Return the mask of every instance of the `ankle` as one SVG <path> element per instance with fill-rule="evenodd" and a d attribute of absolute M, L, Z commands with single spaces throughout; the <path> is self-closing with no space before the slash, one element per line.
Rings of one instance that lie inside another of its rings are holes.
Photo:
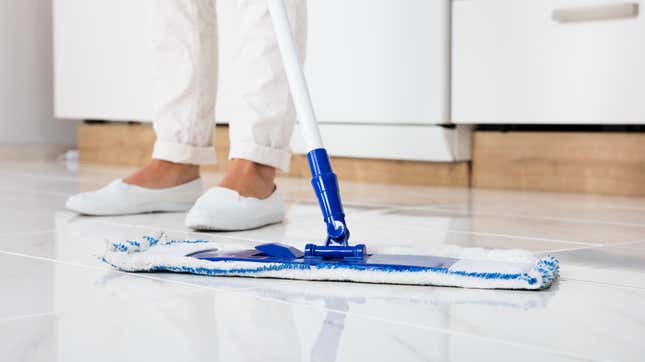
<path fill-rule="evenodd" d="M 153 159 L 146 165 L 127 177 L 123 179 L 124 182 L 130 184 L 148 188 L 164 188 L 173 187 L 195 180 L 200 177 L 200 170 L 198 165 L 175 163 L 163 160 Z"/>
<path fill-rule="evenodd" d="M 225 176 L 219 184 L 219 186 L 235 190 L 239 192 L 241 196 L 252 197 L 263 199 L 269 197 L 275 189 L 274 183 L 276 172 L 273 167 L 242 159 L 233 159 L 233 160 Z"/>
<path fill-rule="evenodd" d="M 152 159 L 148 165 L 148 167 L 162 173 L 187 174 L 199 175 L 199 165 L 180 163 L 176 163 L 168 161 L 156 159 Z"/>

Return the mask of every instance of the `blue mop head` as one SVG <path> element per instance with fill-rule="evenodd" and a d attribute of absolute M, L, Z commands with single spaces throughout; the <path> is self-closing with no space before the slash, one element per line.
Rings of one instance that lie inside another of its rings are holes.
<path fill-rule="evenodd" d="M 490 289 L 529 289 L 536 290 L 548 288 L 559 277 L 559 262 L 552 256 L 538 258 L 526 251 L 512 250 L 490 250 L 452 247 L 449 255 L 442 256 L 387 254 L 373 254 L 362 260 L 349 261 L 343 260 L 305 260 L 298 249 L 278 244 L 263 245 L 251 250 L 241 250 L 206 240 L 170 240 L 162 234 L 158 237 L 145 236 L 139 241 L 109 242 L 103 260 L 118 269 L 130 272 L 151 272 L 160 271 L 188 273 L 213 276 L 232 276 L 310 280 L 434 286 L 447 286 Z"/>

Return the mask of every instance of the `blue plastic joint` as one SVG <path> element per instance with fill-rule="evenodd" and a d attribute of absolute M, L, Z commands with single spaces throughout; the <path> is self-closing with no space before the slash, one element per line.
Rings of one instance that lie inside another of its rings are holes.
<path fill-rule="evenodd" d="M 366 255 L 366 249 L 365 245 L 350 246 L 348 242 L 350 234 L 345 221 L 345 216 L 341 200 L 337 177 L 332 170 L 330 161 L 327 153 L 324 148 L 320 148 L 309 151 L 307 156 L 312 176 L 311 181 L 319 203 L 326 226 L 327 238 L 324 246 L 309 244 L 305 245 L 305 259 L 329 259 L 362 260 Z"/>
<path fill-rule="evenodd" d="M 294 260 L 303 257 L 304 253 L 296 248 L 284 244 L 278 243 L 269 243 L 256 246 L 255 249 L 260 252 L 269 257 L 270 257 L 288 260 Z"/>

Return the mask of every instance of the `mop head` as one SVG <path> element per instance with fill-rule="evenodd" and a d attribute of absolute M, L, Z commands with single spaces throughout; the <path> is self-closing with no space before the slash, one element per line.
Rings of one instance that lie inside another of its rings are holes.
<path fill-rule="evenodd" d="M 527 251 L 519 250 L 494 250 L 452 247 L 442 251 L 441 255 L 406 255 L 394 253 L 370 255 L 366 261 L 348 262 L 321 261 L 308 262 L 301 258 L 297 260 L 285 260 L 265 256 L 257 250 L 246 250 L 206 240 L 172 240 L 161 234 L 157 236 L 145 236 L 140 240 L 127 240 L 123 242 L 108 242 L 103 261 L 122 271 L 133 272 L 174 272 L 213 276 L 223 276 L 292 279 L 319 281 L 331 281 L 432 286 L 447 286 L 488 289 L 518 289 L 537 290 L 549 288 L 559 275 L 559 261 L 551 256 L 537 258 Z M 241 260 L 240 255 L 245 256 L 253 255 L 254 260 Z"/>

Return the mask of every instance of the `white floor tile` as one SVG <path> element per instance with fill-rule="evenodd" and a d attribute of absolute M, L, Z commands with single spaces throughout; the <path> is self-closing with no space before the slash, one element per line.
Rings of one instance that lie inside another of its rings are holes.
<path fill-rule="evenodd" d="M 451 322 L 445 319 L 443 327 L 438 328 L 351 313 L 355 302 L 332 297 L 322 297 L 309 303 L 287 302 L 246 292 L 215 291 L 210 289 L 186 287 L 158 279 L 143 278 L 136 275 L 91 269 L 0 254 L 0 270 L 5 276 L 9 270 L 20 277 L 4 289 L 21 298 L 0 300 L 3 341 L 13 342 L 0 345 L 3 360 L 48 361 L 135 361 L 148 360 L 171 361 L 192 361 L 215 360 L 238 361 L 272 360 L 281 361 L 351 361 L 367 359 L 375 361 L 418 361 L 437 360 L 470 361 L 485 356 L 502 361 L 525 360 L 529 361 L 548 360 L 569 361 L 582 357 L 571 353 L 547 350 L 533 346 L 482 337 L 468 333 L 453 333 L 446 329 Z M 44 289 L 46 297 L 34 303 L 27 298 L 38 289 Z M 25 294 L 25 288 L 33 290 Z"/>
<path fill-rule="evenodd" d="M 644 352 L 640 339 L 645 333 L 645 217 L 645 199 L 635 198 L 360 184 L 343 181 L 341 185 L 353 241 L 367 243 L 371 252 L 390 247 L 425 253 L 440 252 L 451 246 L 530 250 L 539 254 L 552 253 L 562 261 L 562 280 L 545 292 L 498 291 L 211 277 L 163 273 L 134 275 L 114 271 L 99 260 L 107 240 L 120 240 L 163 231 L 173 238 L 202 238 L 246 248 L 265 241 L 279 241 L 296 245 L 323 240 L 324 226 L 308 180 L 283 178 L 277 182 L 291 205 L 285 223 L 254 230 L 224 233 L 196 233 L 185 228 L 182 213 L 154 214 L 113 217 L 83 217 L 62 209 L 68 194 L 93 189 L 128 172 L 130 168 L 95 166 L 76 167 L 56 162 L 4 163 L 1 173 L 0 188 L 0 289 L 0 356 L 6 361 L 143 360 L 312 360 L 316 361 L 397 360 L 505 361 L 532 360 L 640 360 Z M 213 185 L 221 175 L 205 174 L 207 185 Z"/>
<path fill-rule="evenodd" d="M 631 243 L 620 246 L 607 246 L 551 253 L 561 261 L 563 266 L 562 275 L 568 279 L 630 287 L 645 289 L 645 242 Z"/>
<path fill-rule="evenodd" d="M 462 232 L 469 232 L 475 235 L 502 235 L 537 239 L 550 240 L 555 242 L 574 243 L 591 246 L 595 244 L 612 244 L 637 241 L 642 240 L 645 234 L 645 227 L 638 225 L 625 225 L 605 224 L 592 222 L 584 223 L 562 219 L 551 219 L 505 216 L 482 215 L 474 214 L 465 215 L 455 212 L 433 209 L 423 209 L 417 208 L 412 210 L 404 209 L 396 209 L 384 213 L 383 219 L 387 218 L 392 223 L 422 227 L 428 225 L 428 220 L 439 218 L 452 218 L 451 230 Z"/>

